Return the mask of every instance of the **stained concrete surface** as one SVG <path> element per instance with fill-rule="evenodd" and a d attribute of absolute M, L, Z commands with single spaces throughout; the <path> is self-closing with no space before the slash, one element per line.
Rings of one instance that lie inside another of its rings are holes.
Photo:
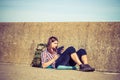
<path fill-rule="evenodd" d="M 12 64 L 4 63 L 0 63 L 0 80 L 120 80 L 120 73 L 117 73 L 103 72 L 94 71 L 96 72 L 83 72 L 75 70 L 60 70 L 48 69 L 44 69 L 31 67 L 28 65 Z"/>

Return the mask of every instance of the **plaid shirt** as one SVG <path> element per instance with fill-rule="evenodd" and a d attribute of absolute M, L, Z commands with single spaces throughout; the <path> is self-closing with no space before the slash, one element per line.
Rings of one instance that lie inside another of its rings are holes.
<path fill-rule="evenodd" d="M 52 54 L 47 51 L 47 49 L 44 49 L 46 50 L 41 53 L 41 58 L 42 64 L 47 62 L 54 58 L 54 56 L 58 53 Z M 55 68 L 55 62 L 50 65 L 54 68 Z"/>

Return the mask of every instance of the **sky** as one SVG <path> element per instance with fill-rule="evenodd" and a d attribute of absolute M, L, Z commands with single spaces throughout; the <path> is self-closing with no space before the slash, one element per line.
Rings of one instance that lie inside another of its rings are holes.
<path fill-rule="evenodd" d="M 120 0 L 0 0 L 0 22 L 87 22 L 85 21 L 90 22 L 96 21 L 97 22 L 106 21 L 115 22 L 115 21 L 119 22 L 120 20 Z"/>

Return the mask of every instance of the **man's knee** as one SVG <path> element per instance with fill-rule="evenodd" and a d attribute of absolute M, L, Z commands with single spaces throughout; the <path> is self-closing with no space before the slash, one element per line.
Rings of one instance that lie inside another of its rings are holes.
<path fill-rule="evenodd" d="M 67 49 L 71 55 L 72 52 L 73 53 L 77 52 L 76 51 L 74 47 L 72 46 L 68 47 Z"/>
<path fill-rule="evenodd" d="M 81 49 L 77 51 L 78 54 L 83 55 L 87 55 L 87 53 L 85 49 Z"/>

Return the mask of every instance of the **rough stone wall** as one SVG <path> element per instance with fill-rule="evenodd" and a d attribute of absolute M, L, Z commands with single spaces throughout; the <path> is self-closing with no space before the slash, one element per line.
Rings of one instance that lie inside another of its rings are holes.
<path fill-rule="evenodd" d="M 48 22 L 22 22 L 24 23 L 17 22 L 19 23 L 16 22 L 12 23 L 0 23 L 0 62 L 16 63 L 23 64 L 30 64 L 33 57 L 36 46 L 39 43 L 46 43 L 48 38 L 51 36 L 57 36 L 59 40 L 59 46 L 64 45 L 66 49 L 69 46 L 74 46 L 76 49 L 83 48 L 87 50 L 89 63 L 97 69 L 97 70 L 104 71 L 120 72 L 120 53 L 119 55 L 120 49 L 120 22 Z"/>

